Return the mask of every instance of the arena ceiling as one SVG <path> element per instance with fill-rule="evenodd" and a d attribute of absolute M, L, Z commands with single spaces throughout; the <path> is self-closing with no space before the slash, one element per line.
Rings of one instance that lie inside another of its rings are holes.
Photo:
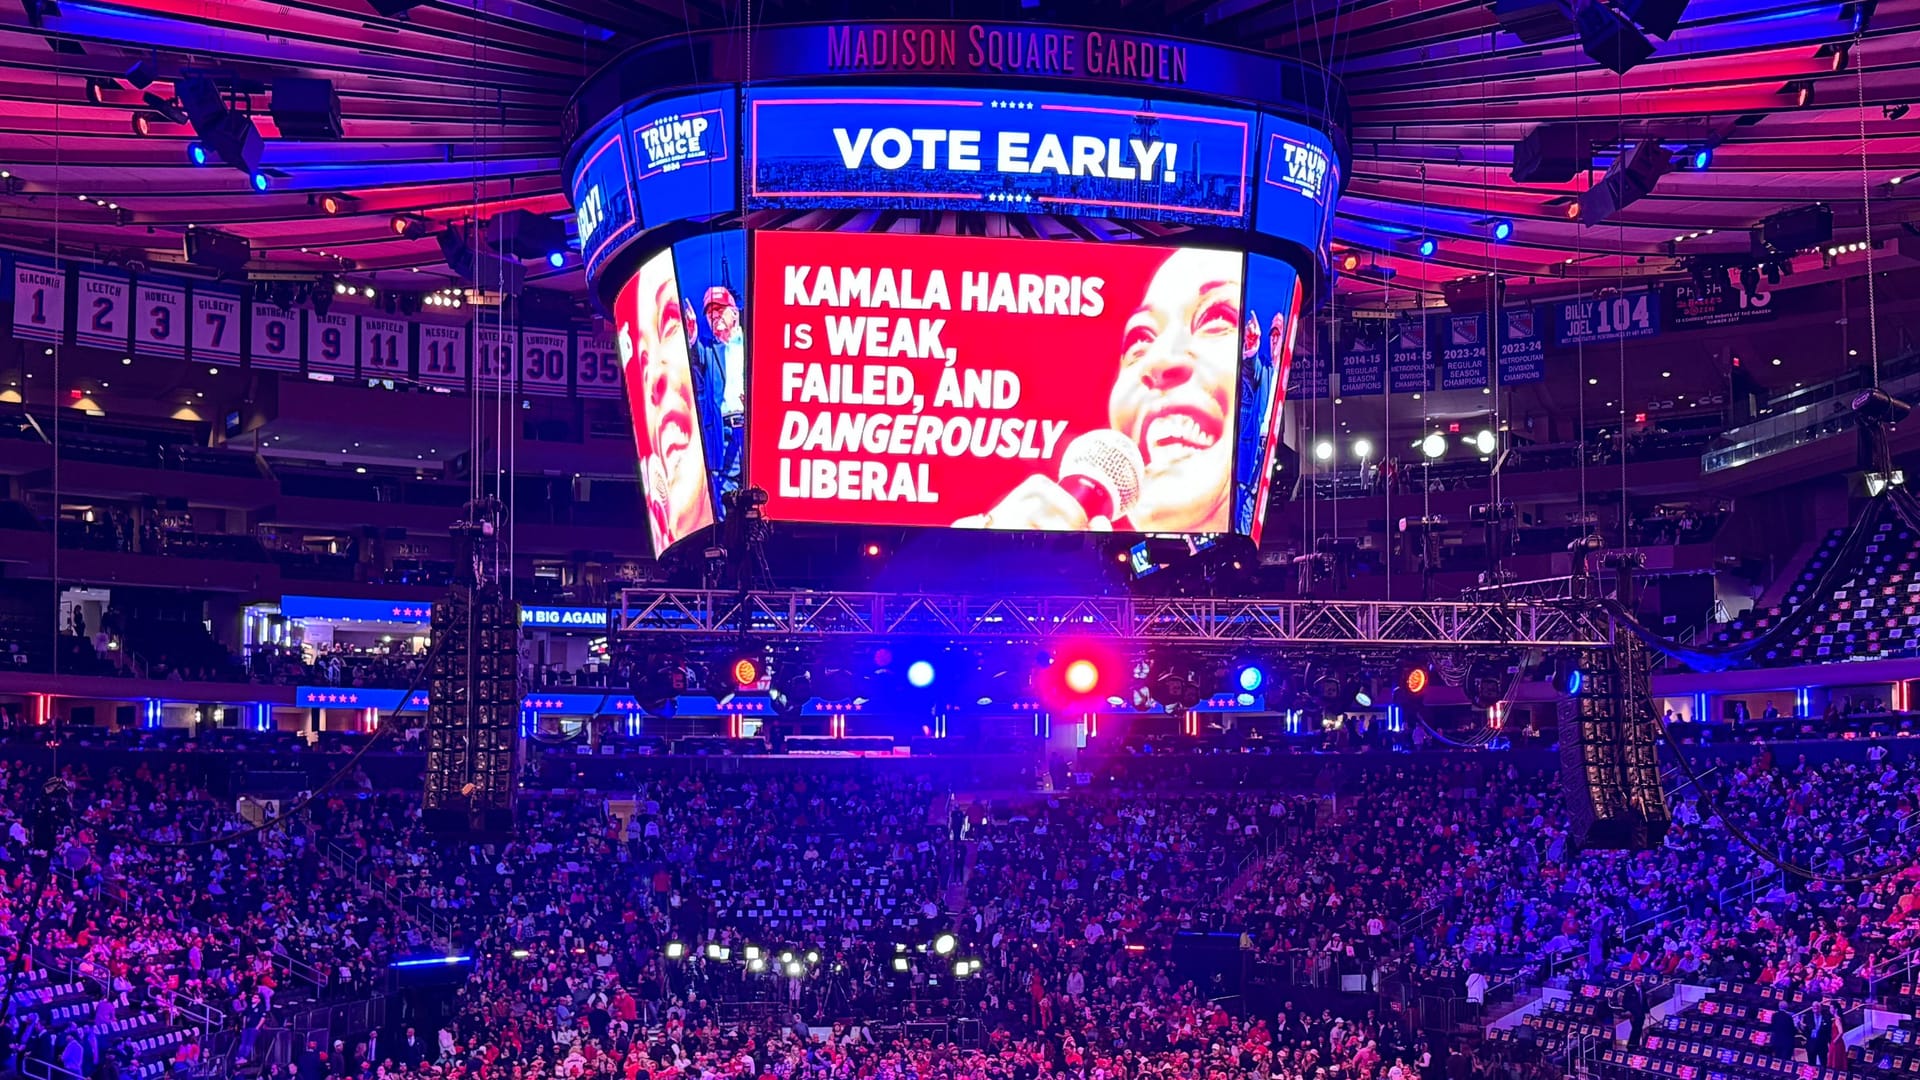
<path fill-rule="evenodd" d="M 1357 273 L 1343 283 L 1357 297 L 1402 295 L 1488 270 L 1563 287 L 1674 272 L 1682 256 L 1745 254 L 1748 228 L 1773 213 L 1820 200 L 1833 204 L 1839 245 L 1866 237 L 1863 194 L 1871 194 L 1874 240 L 1909 238 L 1920 218 L 1920 107 L 1920 74 L 1920 0 L 1879 0 L 1856 35 L 1857 4 L 1743 0 L 1692 0 L 1675 35 L 1625 77 L 1598 67 L 1573 38 L 1530 46 L 1498 28 L 1486 2 L 1456 0 L 1045 0 L 1024 14 L 1061 22 L 1104 22 L 1257 46 L 1326 64 L 1343 78 L 1353 101 L 1353 166 L 1335 237 L 1370 266 L 1392 266 L 1392 283 Z M 583 76 L 630 44 L 687 27 L 740 25 L 747 0 L 430 0 L 398 18 L 378 15 L 369 0 L 1 0 L 0 163 L 8 240 L 149 267 L 178 260 L 183 230 L 213 225 L 251 241 L 256 272 L 341 273 L 391 287 L 429 288 L 449 282 L 435 241 L 395 237 L 389 219 L 397 212 L 456 222 L 514 207 L 561 212 L 559 115 Z M 145 103 L 123 76 L 150 58 L 161 94 L 189 73 L 216 73 L 250 87 L 272 186 L 257 194 L 239 171 L 189 165 L 190 128 L 147 114 L 146 135 L 134 130 Z M 1672 173 L 1613 221 L 1595 227 L 1567 219 L 1566 204 L 1607 165 L 1613 145 L 1654 137 L 1675 150 L 1712 145 L 1710 168 Z M 1603 133 L 1596 169 L 1564 184 L 1515 184 L 1508 175 L 1514 141 L 1547 122 L 1595 123 Z M 267 84 L 282 74 L 332 78 L 343 101 L 345 137 L 335 141 L 283 141 L 267 113 Z M 755 21 L 889 14 L 998 16 L 977 6 L 760 0 L 750 8 Z M 530 281 L 578 290 L 577 264 L 553 273 L 540 264 Z M 1498 245 L 1486 235 L 1491 219 L 1513 220 L 1514 238 Z M 347 196 L 340 216 L 323 216 L 317 202 L 325 195 Z M 1412 250 L 1422 234 L 1439 240 L 1431 260 Z"/>

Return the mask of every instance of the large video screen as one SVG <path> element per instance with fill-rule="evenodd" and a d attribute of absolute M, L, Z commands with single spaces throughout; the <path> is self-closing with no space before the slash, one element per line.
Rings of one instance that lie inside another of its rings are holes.
<path fill-rule="evenodd" d="M 689 332 L 694 387 L 712 493 L 724 517 L 727 496 L 740 487 L 745 457 L 745 421 L 748 368 L 744 321 L 746 294 L 746 245 L 743 231 L 734 230 L 694 236 L 672 246 L 682 310 L 695 313 Z"/>
<path fill-rule="evenodd" d="M 747 417 L 749 482 L 769 493 L 768 516 L 789 521 L 1047 530 L 1219 533 L 1234 527 L 1236 427 L 1243 341 L 1241 253 L 1210 249 L 913 235 L 756 232 Z"/>
<path fill-rule="evenodd" d="M 614 315 L 617 345 L 633 422 L 640 477 L 646 496 L 650 534 L 656 554 L 714 522 L 714 505 L 700 417 L 700 398 L 691 369 L 688 344 L 697 327 L 698 314 L 683 301 L 672 251 L 659 252 L 644 262 L 617 294 Z"/>
<path fill-rule="evenodd" d="M 1280 433 L 1280 415 L 1293 357 L 1303 292 L 1297 271 L 1286 262 L 1261 255 L 1249 255 L 1247 260 L 1238 439 L 1236 458 L 1236 504 L 1234 529 L 1251 537 L 1259 545 L 1272 479 L 1274 452 Z"/>
<path fill-rule="evenodd" d="M 630 112 L 625 119 L 633 157 L 633 183 L 642 225 L 648 229 L 669 221 L 712 216 L 736 208 L 738 191 L 733 134 L 738 96 L 733 90 L 703 92 L 653 101 Z"/>
<path fill-rule="evenodd" d="M 1242 228 L 1250 219 L 1257 116 L 1247 111 L 1156 100 L 1019 90 L 833 87 L 760 89 L 747 94 L 752 207 L 866 206 L 1136 218 Z"/>

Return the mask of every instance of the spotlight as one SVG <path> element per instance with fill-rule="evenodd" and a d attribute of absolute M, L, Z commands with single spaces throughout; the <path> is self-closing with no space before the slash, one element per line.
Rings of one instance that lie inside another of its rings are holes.
<path fill-rule="evenodd" d="M 1865 419 L 1898 423 L 1912 411 L 1912 405 L 1892 397 L 1881 389 L 1875 388 L 1858 393 L 1850 403 L 1851 410 Z"/>
<path fill-rule="evenodd" d="M 1430 459 L 1438 459 L 1444 455 L 1447 444 L 1445 436 L 1438 432 L 1433 432 L 1421 439 L 1420 448 L 1424 456 Z"/>
<path fill-rule="evenodd" d="M 1798 80 L 1787 84 L 1785 89 L 1794 94 L 1796 107 L 1805 108 L 1811 105 L 1814 101 L 1814 87 L 1812 81 Z"/>
<path fill-rule="evenodd" d="M 1370 439 L 1363 437 L 1355 440 L 1352 446 L 1352 451 L 1357 458 L 1364 460 L 1371 457 L 1374 449 Z"/>
<path fill-rule="evenodd" d="M 157 58 L 151 55 L 138 61 L 129 68 L 123 77 L 126 82 L 136 90 L 144 90 L 158 77 Z"/>
<path fill-rule="evenodd" d="M 1492 227 L 1492 235 L 1494 240 L 1500 242 L 1507 241 L 1512 235 L 1514 228 L 1513 221 L 1502 219 L 1494 223 Z"/>
<path fill-rule="evenodd" d="M 396 214 L 390 220 L 390 229 L 397 236 L 412 239 L 426 236 L 430 229 L 430 221 L 417 215 L 407 214 Z"/>
<path fill-rule="evenodd" d="M 136 136 L 145 137 L 150 134 L 151 114 L 144 112 L 134 112 L 131 117 L 131 129 Z"/>
<path fill-rule="evenodd" d="M 1578 696 L 1584 683 L 1584 674 L 1578 665 L 1577 660 L 1573 654 L 1563 652 L 1555 656 L 1551 676 L 1551 685 L 1556 692 L 1568 696 Z"/>
<path fill-rule="evenodd" d="M 1710 166 L 1713 154 L 1711 147 L 1702 147 L 1694 152 L 1691 162 L 1694 171 L 1706 171 Z"/>
<path fill-rule="evenodd" d="M 931 685 L 935 679 L 935 667 L 927 660 L 916 660 L 907 667 L 907 682 L 914 688 L 923 689 Z"/>
<path fill-rule="evenodd" d="M 803 977 L 806 972 L 805 965 L 796 959 L 786 965 L 785 972 L 788 977 L 797 979 Z"/>
<path fill-rule="evenodd" d="M 1086 694 L 1093 691 L 1099 680 L 1099 669 L 1091 660 L 1078 659 L 1069 663 L 1064 670 L 1063 681 L 1067 689 L 1077 694 Z"/>
<path fill-rule="evenodd" d="M 209 155 L 205 146 L 197 142 L 189 144 L 188 155 L 192 164 L 196 166 L 204 166 L 208 163 Z"/>
<path fill-rule="evenodd" d="M 1342 271 L 1350 273 L 1354 271 L 1360 266 L 1360 258 L 1358 254 L 1353 252 L 1348 252 L 1342 259 L 1340 264 Z"/>
<path fill-rule="evenodd" d="M 1423 693 L 1430 683 L 1430 673 L 1425 666 L 1415 665 L 1406 669 L 1400 681 L 1401 687 L 1409 693 L 1416 695 Z"/>
<path fill-rule="evenodd" d="M 666 956 L 670 959 L 680 960 L 685 954 L 685 947 L 684 943 L 676 941 L 671 941 L 666 944 L 665 950 Z"/>
<path fill-rule="evenodd" d="M 1322 462 L 1330 461 L 1334 454 L 1334 446 L 1330 440 L 1321 440 L 1313 447 L 1313 453 L 1316 460 Z"/>
<path fill-rule="evenodd" d="M 558 269 L 564 266 L 566 257 L 564 251 L 555 251 L 548 254 L 547 261 L 551 267 Z"/>
<path fill-rule="evenodd" d="M 1250 693 L 1259 691 L 1266 682 L 1266 672 L 1257 664 L 1249 663 L 1241 666 L 1237 673 L 1235 681 L 1241 690 Z"/>
<path fill-rule="evenodd" d="M 933 949 L 936 954 L 943 957 L 951 954 L 957 946 L 957 937 L 950 932 L 944 932 L 935 937 L 933 944 Z"/>
<path fill-rule="evenodd" d="M 896 956 L 892 962 L 892 967 L 895 972 L 907 972 L 910 968 L 910 963 L 908 958 L 903 956 Z"/>
<path fill-rule="evenodd" d="M 105 94 L 109 91 L 118 91 L 118 86 L 112 80 L 94 77 L 86 79 L 86 97 L 89 102 L 96 105 L 101 105 L 105 103 Z"/>
<path fill-rule="evenodd" d="M 249 182 L 252 188 L 258 192 L 265 192 L 268 188 L 270 182 L 268 176 L 263 172 L 255 171 L 250 174 Z"/>
<path fill-rule="evenodd" d="M 1483 456 L 1492 454 L 1497 447 L 1497 436 L 1490 430 L 1483 429 L 1474 436 L 1474 447 Z"/>
<path fill-rule="evenodd" d="M 1437 252 L 1437 240 L 1431 237 L 1424 237 L 1418 242 L 1417 251 L 1421 258 L 1430 258 Z"/>
<path fill-rule="evenodd" d="M 1850 57 L 1850 46 L 1844 42 L 1832 44 L 1826 48 L 1829 54 L 1831 70 L 1836 73 L 1845 71 Z"/>
<path fill-rule="evenodd" d="M 340 193 L 327 193 L 320 195 L 314 203 L 325 216 L 336 216 L 351 211 L 359 199 Z"/>
<path fill-rule="evenodd" d="M 734 658 L 728 666 L 728 674 L 736 690 L 746 690 L 756 687 L 761 681 L 763 676 L 762 663 L 756 656 L 741 655 Z"/>
<path fill-rule="evenodd" d="M 1905 118 L 1910 113 L 1910 106 L 1907 102 L 1883 105 L 1883 118 L 1890 121 L 1897 121 Z"/>
<path fill-rule="evenodd" d="M 184 126 L 190 123 L 189 116 L 177 101 L 166 99 L 150 91 L 143 94 L 143 103 L 158 116 L 168 122 Z"/>

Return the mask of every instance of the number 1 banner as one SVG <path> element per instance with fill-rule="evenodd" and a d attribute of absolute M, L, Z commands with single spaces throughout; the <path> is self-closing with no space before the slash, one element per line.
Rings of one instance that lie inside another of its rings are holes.
<path fill-rule="evenodd" d="M 125 352 L 129 345 L 130 331 L 128 317 L 131 283 L 124 277 L 104 273 L 82 272 L 77 275 L 79 299 L 76 311 L 75 339 L 77 344 Z"/>
<path fill-rule="evenodd" d="M 64 339 L 66 326 L 66 300 L 67 276 L 64 268 L 15 262 L 13 334 L 17 338 L 59 342 Z"/>
<path fill-rule="evenodd" d="M 134 352 L 141 356 L 161 358 L 183 358 L 186 354 L 188 326 L 185 288 L 142 282 L 136 286 L 133 345 Z"/>
<path fill-rule="evenodd" d="M 237 366 L 241 363 L 242 347 L 241 302 L 237 294 L 196 286 L 192 298 L 192 348 L 194 361 L 213 364 Z"/>
<path fill-rule="evenodd" d="M 254 302 L 251 312 L 250 361 L 255 368 L 297 372 L 300 367 L 301 355 L 300 324 L 298 312 L 270 303 Z"/>

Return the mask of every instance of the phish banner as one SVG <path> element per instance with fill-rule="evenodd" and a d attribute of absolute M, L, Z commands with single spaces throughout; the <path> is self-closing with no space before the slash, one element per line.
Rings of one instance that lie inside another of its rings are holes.
<path fill-rule="evenodd" d="M 890 234 L 815 234 L 781 231 L 755 233 L 750 294 L 757 306 L 749 324 L 748 483 L 769 492 L 768 517 L 793 521 L 1036 530 L 1219 533 L 1232 528 L 1236 401 L 1244 339 L 1241 254 L 1203 249 Z"/>
<path fill-rule="evenodd" d="M 1482 388 L 1488 386 L 1488 355 L 1485 331 L 1486 317 L 1483 313 L 1467 315 L 1450 315 L 1437 322 L 1443 335 L 1438 348 L 1441 365 L 1441 388 L 1446 390 Z"/>
<path fill-rule="evenodd" d="M 1544 380 L 1544 342 L 1545 309 L 1538 307 L 1503 309 L 1499 314 L 1501 328 L 1499 342 L 1498 375 L 1501 386 L 1536 383 Z"/>
<path fill-rule="evenodd" d="M 1249 220 L 1256 117 L 1251 112 L 1181 103 L 1060 93 L 920 88 L 836 89 L 768 89 L 748 95 L 752 158 L 751 205 L 756 208 L 851 205 L 1138 218 L 1240 228 Z"/>

